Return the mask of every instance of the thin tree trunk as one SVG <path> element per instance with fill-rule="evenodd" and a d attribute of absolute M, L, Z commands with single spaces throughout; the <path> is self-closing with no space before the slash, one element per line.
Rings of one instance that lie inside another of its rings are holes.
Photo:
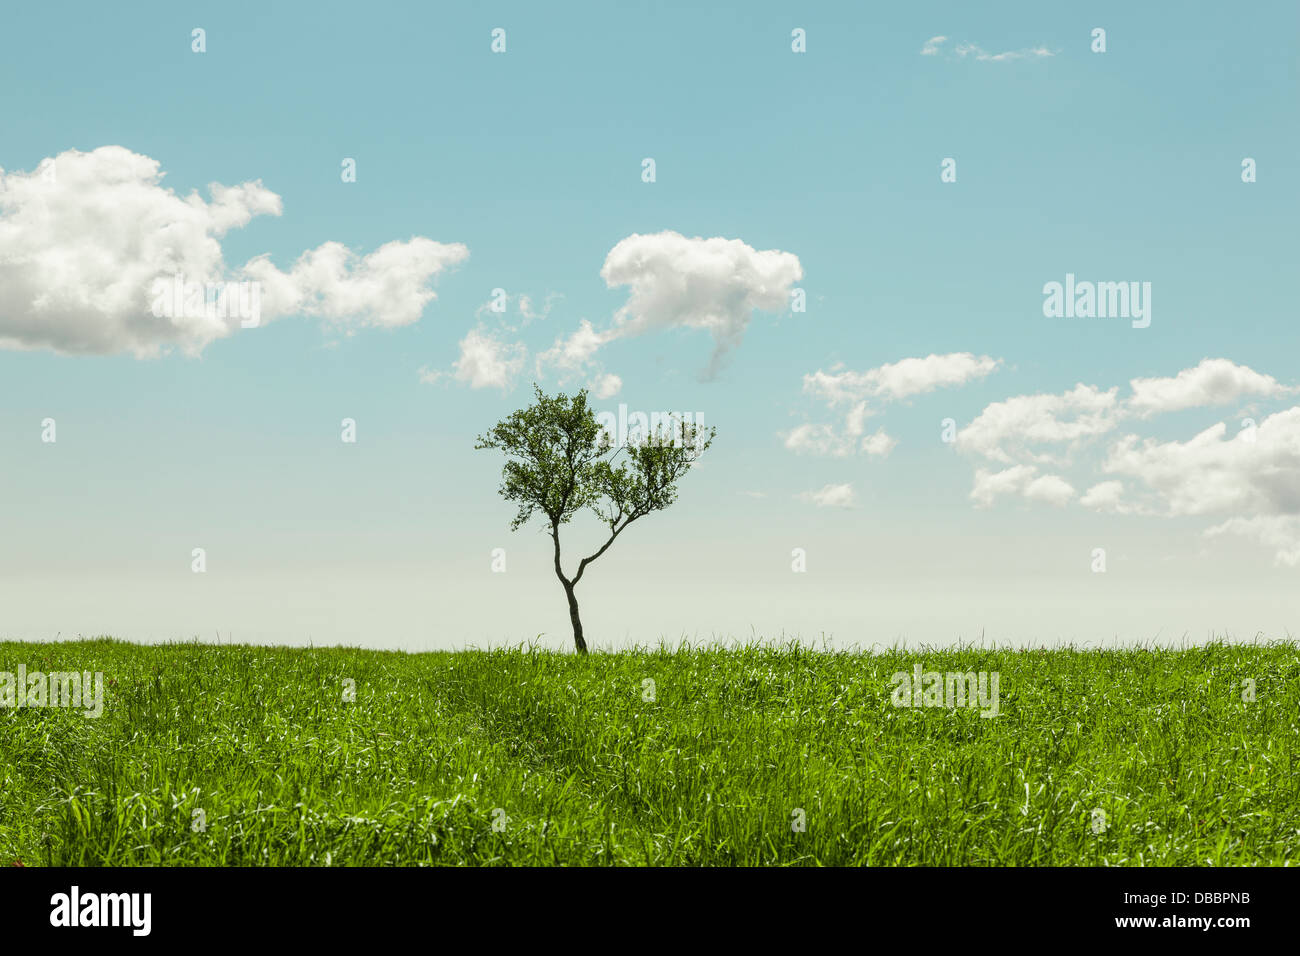
<path fill-rule="evenodd" d="M 571 622 L 574 634 L 575 646 L 578 653 L 585 655 L 587 651 L 574 588 L 577 578 L 571 581 L 562 571 L 558 522 L 553 522 L 551 532 L 554 544 L 554 569 L 557 577 L 561 582 L 565 590 L 568 602 Z"/>
<path fill-rule="evenodd" d="M 579 613 L 579 608 L 574 589 L 569 583 L 565 582 L 565 588 L 568 601 L 570 617 L 574 635 L 575 646 L 578 653 L 585 655 L 588 651 L 587 645 L 584 638 L 583 629 Z"/>

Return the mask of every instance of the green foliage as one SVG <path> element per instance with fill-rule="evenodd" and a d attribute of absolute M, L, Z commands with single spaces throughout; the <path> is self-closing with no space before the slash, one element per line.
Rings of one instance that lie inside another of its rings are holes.
<path fill-rule="evenodd" d="M 677 483 L 714 440 L 715 429 L 706 432 L 688 423 L 678 422 L 623 448 L 614 448 L 589 405 L 585 388 L 573 396 L 547 396 L 534 384 L 535 404 L 514 412 L 478 439 L 476 449 L 497 449 L 507 454 L 500 494 L 519 506 L 511 527 L 515 531 L 539 511 L 554 526 L 566 523 L 583 508 L 590 508 L 615 535 L 637 518 L 670 506 L 677 498 Z"/>
<path fill-rule="evenodd" d="M 103 671 L 108 684 L 103 717 L 89 720 L 73 709 L 0 709 L 0 865 L 327 865 L 507 864 L 848 865 L 1250 865 L 1300 862 L 1300 668 L 1294 643 L 1151 649 L 1021 651 L 973 648 L 863 654 L 819 651 L 795 645 L 626 651 L 582 658 L 533 649 L 414 654 L 341 648 L 301 649 L 189 644 L 150 646 L 94 641 L 50 644 L 0 643 L 0 669 Z M 896 708 L 890 704 L 891 675 L 920 663 L 928 670 L 1001 672 L 1002 714 L 986 720 L 974 709 Z M 796 808 L 806 813 L 806 832 L 791 830 Z M 355 703 L 344 703 L 343 680 L 355 680 Z M 1107 828 L 1093 833 L 1094 809 L 1106 812 Z M 1242 700 L 1245 680 L 1256 681 L 1256 700 Z M 206 830 L 192 829 L 196 809 L 205 811 Z M 501 832 L 492 830 L 497 808 L 509 821 Z"/>
<path fill-rule="evenodd" d="M 513 413 L 477 440 L 476 449 L 498 449 L 510 457 L 503 469 L 502 497 L 517 504 L 519 509 L 510 527 L 515 531 L 539 510 L 553 525 L 566 523 L 582 508 L 594 504 L 597 487 L 597 464 L 610 450 L 610 441 L 603 434 L 588 404 L 585 389 L 572 397 L 561 394 L 550 398 L 535 385 L 536 404 Z"/>

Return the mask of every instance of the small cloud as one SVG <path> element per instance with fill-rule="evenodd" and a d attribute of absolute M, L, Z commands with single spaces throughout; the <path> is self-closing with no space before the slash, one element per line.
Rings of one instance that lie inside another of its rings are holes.
<path fill-rule="evenodd" d="M 851 482 L 842 484 L 828 484 L 818 491 L 801 493 L 797 497 L 801 500 L 812 503 L 818 507 L 827 507 L 850 508 L 855 504 L 855 497 Z"/>
<path fill-rule="evenodd" d="M 480 328 L 471 329 L 459 344 L 460 354 L 450 373 L 421 367 L 419 375 L 421 383 L 432 384 L 448 376 L 475 389 L 493 387 L 505 390 L 511 386 L 516 375 L 523 369 L 526 359 L 526 347 L 521 343 L 507 343 Z"/>
<path fill-rule="evenodd" d="M 971 59 L 982 62 L 1004 62 L 1025 59 L 1034 59 L 1052 57 L 1057 53 L 1042 45 L 997 53 L 990 53 L 975 43 L 961 42 L 952 47 L 948 59 Z M 940 47 L 949 39 L 945 36 L 936 36 L 927 40 L 920 51 L 921 55 L 936 56 L 942 52 Z"/>
<path fill-rule="evenodd" d="M 573 373 L 581 370 L 592 362 L 597 351 L 606 340 L 593 326 L 589 320 L 582 319 L 577 330 L 570 334 L 567 339 L 562 337 L 558 338 L 552 347 L 537 356 L 537 368 L 540 376 L 548 365 L 564 372 Z"/>
<path fill-rule="evenodd" d="M 885 433 L 882 427 L 873 434 L 863 439 L 861 446 L 862 450 L 868 454 L 874 456 L 887 457 L 897 445 L 897 439 Z"/>
<path fill-rule="evenodd" d="M 605 374 L 600 376 L 588 386 L 592 393 L 597 399 L 607 399 L 613 397 L 621 390 L 623 383 L 621 378 L 614 374 Z"/>
<path fill-rule="evenodd" d="M 832 426 L 825 424 L 815 424 L 807 423 L 796 427 L 784 435 L 784 448 L 798 454 L 807 453 L 844 457 L 852 451 L 852 443 L 837 436 Z"/>
<path fill-rule="evenodd" d="M 502 292 L 501 298 L 493 298 L 477 307 L 475 311 L 475 318 L 481 321 L 496 318 L 504 329 L 511 332 L 516 332 L 534 321 L 544 320 L 548 317 L 556 302 L 564 298 L 562 294 L 548 291 L 540 306 L 533 295 L 525 293 L 514 295 L 505 294 L 503 290 L 493 290 Z M 513 313 L 523 320 L 513 324 L 508 320 Z M 496 308 L 499 303 L 500 309 Z"/>

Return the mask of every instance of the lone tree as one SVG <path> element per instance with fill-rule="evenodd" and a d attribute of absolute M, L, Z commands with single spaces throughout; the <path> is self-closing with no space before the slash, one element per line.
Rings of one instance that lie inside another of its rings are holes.
<path fill-rule="evenodd" d="M 582 655 L 587 652 L 575 589 L 589 565 L 607 551 L 619 535 L 634 521 L 671 505 L 677 497 L 676 484 L 711 444 L 715 433 L 677 418 L 637 441 L 617 448 L 590 408 L 585 388 L 572 397 L 561 393 L 551 398 L 534 385 L 536 403 L 513 413 L 477 439 L 476 449 L 499 449 L 507 455 L 500 495 L 519 506 L 510 528 L 515 531 L 538 512 L 546 519 L 554 546 L 554 569 L 566 593 L 576 650 Z M 599 549 L 581 560 L 573 577 L 566 576 L 561 563 L 560 528 L 584 508 L 590 508 L 609 530 L 609 537 Z"/>

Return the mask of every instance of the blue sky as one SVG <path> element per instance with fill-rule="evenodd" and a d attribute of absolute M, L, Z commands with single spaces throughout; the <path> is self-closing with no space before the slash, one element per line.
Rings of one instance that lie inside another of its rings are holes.
<path fill-rule="evenodd" d="M 0 40 L 0 344 L 0 634 L 33 639 L 81 633 L 429 648 L 541 639 L 567 647 L 567 614 L 539 532 L 508 532 L 511 508 L 496 497 L 500 460 L 472 449 L 475 436 L 528 399 L 533 380 L 550 390 L 620 380 L 596 407 L 699 412 L 720 435 L 671 510 L 639 523 L 585 576 L 580 592 L 589 639 L 600 643 L 787 634 L 837 645 L 966 640 L 1107 642 L 1300 628 L 1300 437 L 1294 275 L 1297 212 L 1296 6 L 1264 3 L 1243 14 L 1192 4 L 1173 7 L 922 4 L 875 10 L 860 4 L 718 4 L 224 5 L 30 5 L 10 12 Z M 148 300 L 110 303 L 102 261 L 160 274 L 199 246 L 168 246 L 167 211 L 195 192 L 212 278 L 284 280 L 316 303 L 207 340 L 145 320 Z M 1151 322 L 1043 316 L 1044 284 L 1080 280 L 1151 283 Z M 244 223 L 204 233 L 219 206 L 208 184 L 253 184 Z M 365 257 L 396 241 L 428 268 L 370 264 L 384 295 L 356 304 Z M 294 262 L 330 242 L 352 251 L 342 283 L 324 284 Z M 572 368 L 553 360 L 585 323 L 608 340 Z M 163 177 L 126 188 L 112 177 L 151 159 Z M 629 286 L 601 277 L 616 248 L 628 253 Z M 597 527 L 573 528 L 573 560 L 599 542 Z M 48 199 L 30 184 L 48 157 L 58 174 Z M 1247 417 L 1259 423 L 1259 441 L 1228 447 Z M 802 288 L 807 311 L 766 305 Z M 710 375 L 716 344 L 708 322 L 732 335 Z M 497 287 L 511 296 L 504 315 L 487 307 Z M 357 421 L 356 444 L 339 440 L 343 418 Z M 507 549 L 507 573 L 490 571 L 495 547 Z M 206 549 L 207 573 L 191 573 L 194 547 Z M 957 182 L 941 183 L 940 164 L 955 158 Z M 791 571 L 792 549 L 805 549 L 807 572 Z M 506 30 L 505 53 L 491 52 L 493 28 Z M 1257 181 L 1242 182 L 1242 159 L 1256 160 Z M 793 29 L 806 30 L 806 53 L 791 51 Z M 192 52 L 192 29 L 205 30 L 206 53 Z M 343 159 L 356 160 L 356 182 L 341 181 Z M 57 422 L 57 442 L 41 441 L 44 419 Z M 42 296 L 80 305 L 42 312 Z"/>

